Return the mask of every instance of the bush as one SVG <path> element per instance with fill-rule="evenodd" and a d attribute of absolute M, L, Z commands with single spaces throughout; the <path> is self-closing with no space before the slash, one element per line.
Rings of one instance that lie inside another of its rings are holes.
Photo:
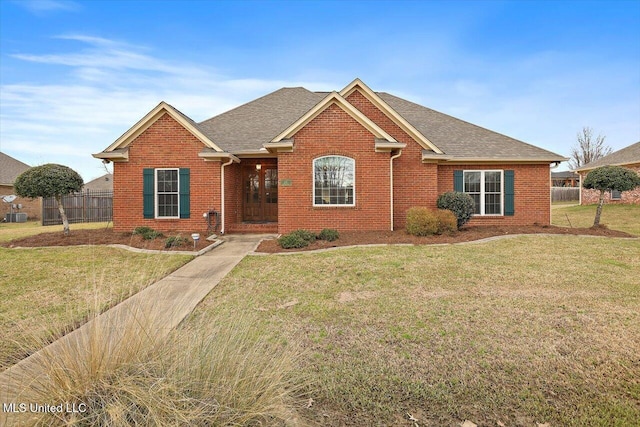
<path fill-rule="evenodd" d="M 315 242 L 316 238 L 316 234 L 307 230 L 301 229 L 293 231 L 289 234 L 294 235 L 295 235 L 306 241 L 309 243 Z"/>
<path fill-rule="evenodd" d="M 139 226 L 141 227 L 136 227 L 133 232 L 134 235 L 141 235 L 143 239 L 148 240 L 152 240 L 160 237 L 164 237 L 162 233 L 149 227 L 145 226 Z"/>
<path fill-rule="evenodd" d="M 457 228 L 459 229 L 470 220 L 474 212 L 475 204 L 472 197 L 467 194 L 459 192 L 448 192 L 439 196 L 437 200 L 437 208 L 449 210 L 454 214 L 457 219 Z"/>
<path fill-rule="evenodd" d="M 290 233 L 291 234 L 284 235 L 278 239 L 278 243 L 281 247 L 285 249 L 296 248 L 300 248 L 308 246 L 310 242 L 304 239 L 298 234 Z"/>
<path fill-rule="evenodd" d="M 409 234 L 417 236 L 424 236 L 436 234 L 438 231 L 438 220 L 434 212 L 424 207 L 412 207 L 407 211 L 406 224 L 406 230 Z"/>
<path fill-rule="evenodd" d="M 165 248 L 178 247 L 187 245 L 189 243 L 189 239 L 185 237 L 179 236 L 172 236 L 168 238 L 167 238 L 165 242 Z"/>
<path fill-rule="evenodd" d="M 443 233 L 451 234 L 457 232 L 457 219 L 453 212 L 449 210 L 439 209 L 434 212 L 438 222 L 438 234 L 445 234 Z"/>
<path fill-rule="evenodd" d="M 318 234 L 318 239 L 323 240 L 330 242 L 337 240 L 339 237 L 339 233 L 337 230 L 333 229 L 329 229 L 325 228 Z"/>

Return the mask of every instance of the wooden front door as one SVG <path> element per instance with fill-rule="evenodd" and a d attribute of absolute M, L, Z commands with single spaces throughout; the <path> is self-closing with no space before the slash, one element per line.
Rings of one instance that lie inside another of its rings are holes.
<path fill-rule="evenodd" d="M 250 222 L 277 222 L 278 183 L 277 170 L 277 165 L 272 162 L 251 162 L 253 163 L 243 165 L 242 171 L 243 179 L 243 221 Z"/>

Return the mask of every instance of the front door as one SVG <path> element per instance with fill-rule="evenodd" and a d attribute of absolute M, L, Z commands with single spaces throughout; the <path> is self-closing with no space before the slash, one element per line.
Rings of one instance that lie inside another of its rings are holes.
<path fill-rule="evenodd" d="M 243 178 L 243 221 L 250 222 L 277 222 L 278 181 L 276 163 L 272 161 L 266 162 L 262 161 L 243 164 L 242 172 Z"/>

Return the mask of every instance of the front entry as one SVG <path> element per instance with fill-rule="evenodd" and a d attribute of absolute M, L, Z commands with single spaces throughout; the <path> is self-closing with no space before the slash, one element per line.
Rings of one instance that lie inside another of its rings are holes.
<path fill-rule="evenodd" d="M 243 192 L 243 221 L 248 222 L 277 222 L 278 212 L 277 213 L 278 187 L 277 165 L 273 158 L 269 160 L 242 162 Z"/>

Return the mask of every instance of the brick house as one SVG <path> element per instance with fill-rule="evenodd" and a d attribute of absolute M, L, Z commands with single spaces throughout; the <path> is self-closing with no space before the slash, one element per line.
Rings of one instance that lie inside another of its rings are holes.
<path fill-rule="evenodd" d="M 575 170 L 581 175 L 581 183 L 588 174 L 593 169 L 604 166 L 621 166 L 630 169 L 640 174 L 640 141 L 636 143 L 614 152 L 598 160 L 589 163 Z M 626 192 L 610 191 L 605 193 L 605 203 L 640 204 L 640 187 Z M 580 200 L 580 204 L 598 204 L 600 191 L 596 190 L 581 188 Z"/>
<path fill-rule="evenodd" d="M 0 196 L 15 195 L 14 184 L 16 178 L 22 173 L 31 168 L 30 166 L 6 154 L 0 152 Z M 29 220 L 39 219 L 42 211 L 41 198 L 31 199 L 18 197 L 11 203 L 17 206 L 21 204 L 22 208 L 18 210 L 13 211 L 18 212 L 26 213 Z M 10 213 L 10 206 L 0 201 L 0 218 L 5 219 L 5 213 Z"/>
<path fill-rule="evenodd" d="M 478 204 L 471 224 L 521 225 L 550 223 L 550 166 L 567 159 L 556 154 L 432 110 L 389 94 L 374 92 L 357 78 L 339 92 L 312 92 L 302 88 L 284 88 L 200 123 L 195 122 L 168 104 L 162 102 L 112 144 L 94 157 L 114 162 L 114 229 L 125 231 L 144 225 L 167 231 L 203 231 L 207 225 L 206 212 L 215 211 L 222 233 L 243 232 L 288 232 L 295 229 L 382 230 L 398 229 L 404 227 L 406 212 L 412 206 L 436 207 L 437 195 L 454 190 L 469 192 Z"/>

